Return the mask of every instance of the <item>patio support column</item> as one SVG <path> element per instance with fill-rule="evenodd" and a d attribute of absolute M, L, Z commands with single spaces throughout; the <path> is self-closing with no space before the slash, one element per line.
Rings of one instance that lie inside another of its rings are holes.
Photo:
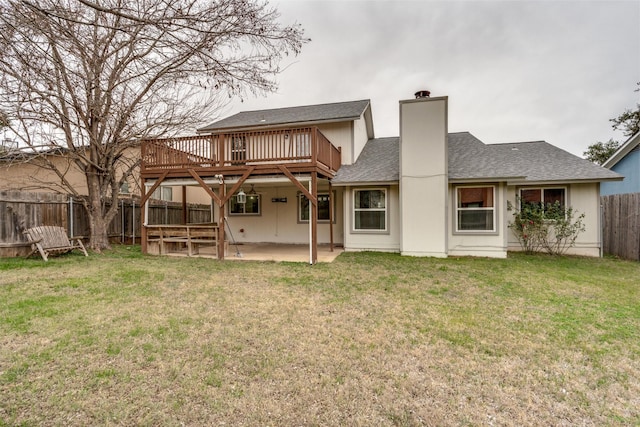
<path fill-rule="evenodd" d="M 187 200 L 187 187 L 183 185 L 182 188 L 182 223 L 187 225 L 188 221 Z"/>
<path fill-rule="evenodd" d="M 145 226 L 146 224 L 146 213 L 145 209 L 147 205 L 146 194 L 145 178 L 141 178 L 141 199 L 142 203 L 140 207 L 140 214 L 141 236 L 141 250 L 143 254 L 147 254 L 147 230 Z M 135 234 L 135 231 L 132 227 L 132 233 Z M 133 211 L 135 215 L 135 204 Z"/>
<path fill-rule="evenodd" d="M 217 258 L 220 260 L 224 260 L 225 234 L 225 209 L 226 187 L 224 181 L 221 181 L 219 188 L 220 199 L 219 208 L 218 234 L 217 251 Z"/>
<path fill-rule="evenodd" d="M 311 228 L 311 264 L 315 264 L 317 261 L 317 224 L 318 210 L 317 203 L 310 203 L 311 207 L 311 212 L 310 221 L 312 225 Z M 311 193 L 317 201 L 317 172 L 311 172 Z"/>
<path fill-rule="evenodd" d="M 141 197 L 140 201 L 141 217 L 141 247 L 142 253 L 147 253 L 147 232 L 145 228 L 146 222 L 146 217 L 145 215 L 147 207 L 148 200 L 155 190 L 159 187 L 161 183 L 167 176 L 169 171 L 165 171 L 158 177 L 156 181 L 147 193 L 146 188 L 145 178 L 141 176 Z M 135 206 L 134 211 L 135 213 Z"/>
<path fill-rule="evenodd" d="M 333 227 L 334 215 L 333 213 L 334 209 L 333 203 L 334 204 L 332 185 L 331 181 L 329 181 L 329 220 L 330 242 L 330 252 L 334 252 L 334 231 Z"/>

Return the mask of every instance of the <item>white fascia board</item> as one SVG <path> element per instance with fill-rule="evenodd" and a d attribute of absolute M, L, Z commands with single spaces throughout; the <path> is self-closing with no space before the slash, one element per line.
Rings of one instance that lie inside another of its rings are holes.
<path fill-rule="evenodd" d="M 620 181 L 625 178 L 621 176 L 619 177 L 610 178 L 592 179 L 577 179 L 567 180 L 545 181 L 531 181 L 521 180 L 511 181 L 507 181 L 507 185 L 527 186 L 536 185 L 559 185 L 574 184 L 597 183 L 607 181 Z"/>
<path fill-rule="evenodd" d="M 498 182 L 508 182 L 513 180 L 517 180 L 524 181 L 526 178 L 526 176 L 509 176 L 507 177 L 493 177 L 471 178 L 457 178 L 449 179 L 449 184 L 477 183 Z"/>
<path fill-rule="evenodd" d="M 348 182 L 332 183 L 332 187 L 361 187 L 380 186 L 399 185 L 399 181 L 376 181 L 372 182 Z"/>
<path fill-rule="evenodd" d="M 602 164 L 602 166 L 609 169 L 619 162 L 623 158 L 633 149 L 640 144 L 640 132 L 639 132 L 632 136 L 618 148 L 610 158 Z"/>

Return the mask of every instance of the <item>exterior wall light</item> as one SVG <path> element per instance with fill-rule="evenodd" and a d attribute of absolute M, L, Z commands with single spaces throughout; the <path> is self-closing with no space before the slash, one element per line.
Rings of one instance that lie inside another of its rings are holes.
<path fill-rule="evenodd" d="M 246 195 L 243 190 L 244 189 L 240 189 L 240 190 L 236 195 L 236 199 L 237 203 L 241 204 L 245 204 L 246 202 Z"/>

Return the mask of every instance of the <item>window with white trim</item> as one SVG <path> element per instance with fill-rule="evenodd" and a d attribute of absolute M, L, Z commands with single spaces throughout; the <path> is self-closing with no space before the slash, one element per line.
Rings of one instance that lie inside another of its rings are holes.
<path fill-rule="evenodd" d="M 457 232 L 494 232 L 496 228 L 495 186 L 476 186 L 474 187 L 458 187 L 456 190 L 456 226 L 455 228 Z"/>
<path fill-rule="evenodd" d="M 229 199 L 229 215 L 261 215 L 261 198 L 260 194 L 246 194 L 246 203 L 238 203 L 236 193 Z"/>
<path fill-rule="evenodd" d="M 330 219 L 330 208 L 331 210 L 329 193 L 320 193 L 317 195 L 318 217 L 318 221 L 323 221 L 328 222 Z M 309 201 L 307 197 L 303 194 L 299 192 L 298 199 L 298 222 L 303 223 L 309 221 Z"/>
<path fill-rule="evenodd" d="M 152 199 L 160 200 L 165 201 L 171 201 L 173 200 L 172 195 L 172 187 L 165 187 L 161 186 L 161 187 L 156 188 L 156 190 L 152 193 L 151 198 Z"/>
<path fill-rule="evenodd" d="M 548 219 L 553 219 L 554 216 L 559 215 L 563 216 L 564 214 L 566 203 L 566 188 L 562 187 L 551 187 L 547 188 L 520 188 L 520 197 L 521 209 L 527 205 L 534 208 L 543 210 L 547 216 L 548 214 Z"/>
<path fill-rule="evenodd" d="M 378 189 L 370 189 L 354 190 L 353 226 L 355 231 L 387 231 L 387 190 L 383 188 Z"/>

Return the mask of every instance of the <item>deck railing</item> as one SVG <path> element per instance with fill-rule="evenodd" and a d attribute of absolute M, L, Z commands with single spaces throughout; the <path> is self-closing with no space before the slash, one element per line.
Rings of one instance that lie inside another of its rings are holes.
<path fill-rule="evenodd" d="M 292 163 L 303 163 L 321 164 L 330 170 L 337 171 L 341 163 L 341 150 L 336 147 L 315 127 L 260 131 L 256 131 L 162 139 L 146 140 L 142 142 L 142 171 L 199 168 L 218 168 L 226 166 Z"/>

